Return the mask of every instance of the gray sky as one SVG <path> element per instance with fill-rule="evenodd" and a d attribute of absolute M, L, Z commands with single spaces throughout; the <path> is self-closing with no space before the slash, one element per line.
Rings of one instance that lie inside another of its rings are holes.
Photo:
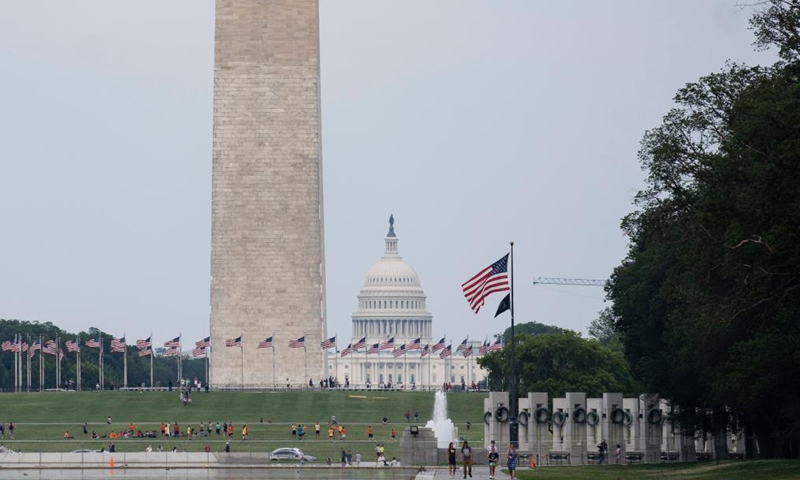
<path fill-rule="evenodd" d="M 618 226 L 643 179 L 635 154 L 644 130 L 659 125 L 677 88 L 723 66 L 726 59 L 767 64 L 775 54 L 753 52 L 747 12 L 730 0 L 652 1 L 320 1 L 328 332 L 344 344 L 350 341 L 350 318 L 367 269 L 382 256 L 388 215 L 394 212 L 401 256 L 418 271 L 434 318 L 434 336 L 481 339 L 509 326 L 509 316 L 491 319 L 501 295 L 492 296 L 478 316 L 472 313 L 460 291 L 461 283 L 508 251 L 508 241 L 515 240 L 516 321 L 534 321 L 582 331 L 605 305 L 601 288 L 531 286 L 534 276 L 606 278 L 625 255 L 626 241 Z M 102 0 L 0 2 L 0 296 L 0 318 L 49 321 L 73 332 L 95 326 L 133 340 L 153 333 L 159 343 L 182 332 L 189 343 L 208 333 L 214 2 L 210 0 L 112 2 Z"/>

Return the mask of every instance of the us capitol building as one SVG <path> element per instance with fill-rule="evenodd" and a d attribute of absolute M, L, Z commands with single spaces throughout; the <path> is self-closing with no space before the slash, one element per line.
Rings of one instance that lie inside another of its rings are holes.
<path fill-rule="evenodd" d="M 351 387 L 418 389 L 441 388 L 446 381 L 454 386 L 477 384 L 486 381 L 487 372 L 478 366 L 476 361 L 482 341 L 470 341 L 471 355 L 466 358 L 462 351 L 456 352 L 457 347 L 464 339 L 447 335 L 445 346 L 452 345 L 452 354 L 446 358 L 440 358 L 441 350 L 434 353 L 431 349 L 443 337 L 445 332 L 434 335 L 433 316 L 426 308 L 426 297 L 416 271 L 402 259 L 398 250 L 398 238 L 394 230 L 394 220 L 391 216 L 389 230 L 385 238 L 385 251 L 383 257 L 369 269 L 358 297 L 358 308 L 352 315 L 352 346 L 366 336 L 366 346 L 350 353 L 346 351 L 348 344 L 346 338 L 337 339 L 338 351 L 328 350 L 325 356 L 325 367 L 329 377 L 337 378 L 341 385 L 349 383 Z M 386 347 L 375 354 L 369 351 L 381 346 Z M 390 347 L 385 345 L 392 337 L 395 343 Z M 428 355 L 421 355 L 428 345 Z"/>

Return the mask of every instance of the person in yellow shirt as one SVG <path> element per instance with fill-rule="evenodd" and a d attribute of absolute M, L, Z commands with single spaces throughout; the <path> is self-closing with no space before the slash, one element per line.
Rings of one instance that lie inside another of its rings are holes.
<path fill-rule="evenodd" d="M 328 430 L 328 437 L 330 441 L 333 441 L 334 439 L 334 428 L 332 425 Z"/>
<path fill-rule="evenodd" d="M 247 424 L 244 424 L 243 428 L 242 429 L 242 439 L 243 441 L 247 440 L 248 435 L 249 431 L 249 428 Z"/>

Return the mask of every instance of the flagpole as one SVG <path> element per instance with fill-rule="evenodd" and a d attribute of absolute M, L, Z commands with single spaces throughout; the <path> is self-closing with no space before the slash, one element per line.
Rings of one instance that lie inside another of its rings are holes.
<path fill-rule="evenodd" d="M 150 386 L 151 390 L 154 386 L 153 381 L 153 350 L 152 331 L 149 338 L 149 340 L 151 353 L 150 354 Z"/>
<path fill-rule="evenodd" d="M 519 447 L 518 416 L 517 381 L 515 373 L 515 346 L 514 299 L 514 284 L 513 280 L 514 270 L 513 264 L 514 242 L 510 241 L 510 312 L 511 318 L 510 341 L 510 377 L 509 400 L 510 413 L 509 424 L 509 441 L 517 448 Z"/>
<path fill-rule="evenodd" d="M 124 371 L 124 374 L 123 385 L 126 389 L 128 387 L 127 366 L 127 339 L 125 334 L 124 332 L 123 338 L 125 338 L 126 342 L 123 348 Z"/>
<path fill-rule="evenodd" d="M 243 345 L 241 339 L 244 333 L 240 333 L 240 341 L 241 365 L 241 387 L 243 391 L 244 389 L 244 370 L 243 363 L 244 365 L 243 352 Z"/>
<path fill-rule="evenodd" d="M 182 332 L 179 332 L 178 359 L 178 374 L 179 386 L 183 385 L 182 368 Z"/>
<path fill-rule="evenodd" d="M 307 352 L 306 341 L 303 342 L 304 354 L 304 364 L 305 378 L 308 378 L 307 361 Z M 304 341 L 307 334 L 304 333 Z M 305 383 L 305 379 L 304 378 L 303 383 Z"/>
<path fill-rule="evenodd" d="M 103 349 L 104 351 L 103 345 L 104 341 L 101 331 L 99 334 L 100 345 L 99 346 L 99 369 L 100 377 L 99 381 L 100 385 L 100 390 L 103 391 L 104 389 L 103 358 Z"/>
<path fill-rule="evenodd" d="M 60 380 L 60 369 L 61 365 L 60 352 L 60 338 L 57 334 L 56 339 L 56 355 L 55 353 L 56 359 L 56 391 L 59 391 L 61 383 Z"/>
<path fill-rule="evenodd" d="M 81 378 L 81 371 L 80 348 L 80 338 L 78 335 L 77 339 L 78 349 L 76 353 L 77 361 L 77 372 L 76 370 L 77 376 L 77 391 L 81 391 L 82 389 Z"/>
<path fill-rule="evenodd" d="M 31 341 L 30 340 L 30 334 L 28 334 L 28 339 L 29 349 L 27 365 L 27 390 L 30 394 L 31 388 L 32 379 L 31 376 L 31 360 L 30 349 L 32 345 Z"/>
<path fill-rule="evenodd" d="M 273 388 L 276 389 L 277 387 L 276 379 L 275 358 L 275 334 L 273 331 L 272 342 L 272 370 L 273 384 Z"/>
<path fill-rule="evenodd" d="M 14 391 L 16 392 L 18 389 L 19 380 L 18 377 L 19 362 L 21 358 L 18 353 L 21 353 L 21 340 L 18 345 L 20 346 L 19 351 L 14 351 L 14 369 L 15 373 L 14 382 Z M 17 344 L 18 339 L 18 335 L 15 334 L 15 339 L 14 343 Z"/>

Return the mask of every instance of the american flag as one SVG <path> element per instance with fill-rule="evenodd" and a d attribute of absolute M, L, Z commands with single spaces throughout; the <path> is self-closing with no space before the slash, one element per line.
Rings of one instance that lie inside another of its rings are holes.
<path fill-rule="evenodd" d="M 178 336 L 171 340 L 164 343 L 164 347 L 169 349 L 173 348 L 177 348 L 180 347 L 180 336 Z"/>
<path fill-rule="evenodd" d="M 482 355 L 486 355 L 486 354 L 489 350 L 490 345 L 487 338 L 482 344 L 479 349 L 479 354 Z"/>
<path fill-rule="evenodd" d="M 462 355 L 466 358 L 472 355 L 473 351 L 473 350 L 472 346 L 467 347 L 469 348 L 464 349 Z"/>
<path fill-rule="evenodd" d="M 289 342 L 289 348 L 305 348 L 305 335 L 302 336 Z"/>
<path fill-rule="evenodd" d="M 242 335 L 239 336 L 234 339 L 230 339 L 226 340 L 225 345 L 227 347 L 241 347 L 242 345 Z"/>
<path fill-rule="evenodd" d="M 14 342 L 11 346 L 11 351 L 13 352 L 17 352 L 24 351 L 22 348 L 23 343 L 21 341 L 21 335 L 17 336 Z"/>
<path fill-rule="evenodd" d="M 144 348 L 139 351 L 139 357 L 144 357 L 153 355 L 152 354 L 152 349 L 150 348 Z"/>
<path fill-rule="evenodd" d="M 405 354 L 406 352 L 406 345 L 404 344 L 399 347 L 393 350 L 393 352 L 392 352 L 394 357 L 398 357 Z"/>
<path fill-rule="evenodd" d="M 372 344 L 372 345 L 367 351 L 368 354 L 379 353 L 380 353 L 381 349 L 380 348 L 380 344 L 378 343 L 374 343 L 376 344 Z"/>
<path fill-rule="evenodd" d="M 91 338 L 85 341 L 85 345 L 90 348 L 100 348 L 101 344 L 100 337 L 96 338 L 98 339 Z"/>
<path fill-rule="evenodd" d="M 494 343 L 489 347 L 489 352 L 499 351 L 503 349 L 503 337 L 498 337 Z"/>
<path fill-rule="evenodd" d="M 24 352 L 28 350 L 28 345 L 26 342 L 22 342 L 21 346 L 20 344 L 19 347 L 20 351 Z M 17 346 L 13 347 L 16 348 L 16 347 Z"/>
<path fill-rule="evenodd" d="M 451 355 L 452 351 L 451 345 L 449 345 L 444 349 L 443 349 L 439 356 L 442 359 L 449 357 Z"/>
<path fill-rule="evenodd" d="M 344 357 L 352 353 L 353 349 L 351 344 L 349 344 L 346 348 L 341 351 L 341 357 Z"/>
<path fill-rule="evenodd" d="M 192 357 L 196 358 L 201 357 L 206 355 L 206 347 L 197 347 L 193 349 L 191 353 Z"/>
<path fill-rule="evenodd" d="M 136 343 L 137 348 L 142 349 L 147 348 L 152 346 L 151 341 L 151 337 L 146 338 L 148 339 L 142 340 L 137 340 Z"/>
<path fill-rule="evenodd" d="M 428 355 L 430 350 L 429 345 L 430 344 L 426 344 L 422 349 L 421 354 L 421 358 L 426 356 Z"/>
<path fill-rule="evenodd" d="M 65 355 L 63 349 L 59 348 L 59 361 L 63 360 L 63 359 Z"/>
<path fill-rule="evenodd" d="M 463 292 L 472 310 L 477 314 L 484 303 L 484 299 L 489 295 L 493 293 L 510 290 L 507 270 L 509 254 L 507 254 L 491 265 L 482 270 L 462 285 Z"/>
<path fill-rule="evenodd" d="M 200 341 L 196 342 L 196 347 L 199 348 L 204 348 L 210 346 L 210 336 L 205 338 Z"/>
<path fill-rule="evenodd" d="M 394 347 L 394 337 L 393 337 L 385 339 L 380 346 L 380 350 L 391 349 Z"/>
<path fill-rule="evenodd" d="M 68 352 L 76 352 L 80 351 L 80 347 L 78 341 L 74 342 L 68 339 L 65 343 Z"/>
<path fill-rule="evenodd" d="M 10 341 L 4 341 L 0 346 L 2 347 L 2 351 L 11 351 L 12 349 L 12 342 Z"/>
<path fill-rule="evenodd" d="M 336 348 L 336 336 L 335 336 L 321 342 L 320 344 L 322 349 L 327 349 Z"/>
<path fill-rule="evenodd" d="M 406 349 L 409 351 L 416 350 L 420 350 L 421 348 L 421 339 L 419 336 L 418 338 L 410 342 L 406 345 Z"/>
<path fill-rule="evenodd" d="M 352 344 L 352 349 L 355 350 L 366 348 L 366 337 L 362 337 L 359 341 Z"/>
<path fill-rule="evenodd" d="M 445 347 L 445 337 L 442 337 L 432 348 L 431 350 L 434 354 Z"/>
<path fill-rule="evenodd" d="M 29 349 L 29 356 L 32 357 L 34 356 L 36 351 L 40 349 L 41 349 L 41 344 L 40 340 L 35 340 L 31 345 Z"/>
<path fill-rule="evenodd" d="M 456 352 L 459 352 L 467 348 L 468 338 L 469 337 L 467 337 L 459 344 L 456 350 Z"/>
<path fill-rule="evenodd" d="M 178 354 L 178 349 L 175 347 L 170 347 L 172 348 L 167 348 L 165 352 L 164 351 L 163 356 L 167 357 L 170 356 L 177 356 Z"/>
<path fill-rule="evenodd" d="M 258 348 L 274 348 L 273 343 L 273 336 L 270 336 L 258 343 Z"/>
<path fill-rule="evenodd" d="M 57 347 L 56 343 L 52 340 L 47 340 L 46 345 L 42 350 L 44 354 L 45 353 L 51 355 L 56 355 L 57 353 Z"/>
<path fill-rule="evenodd" d="M 124 353 L 126 348 L 126 344 L 125 337 L 118 339 L 116 338 L 112 338 L 111 345 L 111 352 L 118 353 Z"/>

